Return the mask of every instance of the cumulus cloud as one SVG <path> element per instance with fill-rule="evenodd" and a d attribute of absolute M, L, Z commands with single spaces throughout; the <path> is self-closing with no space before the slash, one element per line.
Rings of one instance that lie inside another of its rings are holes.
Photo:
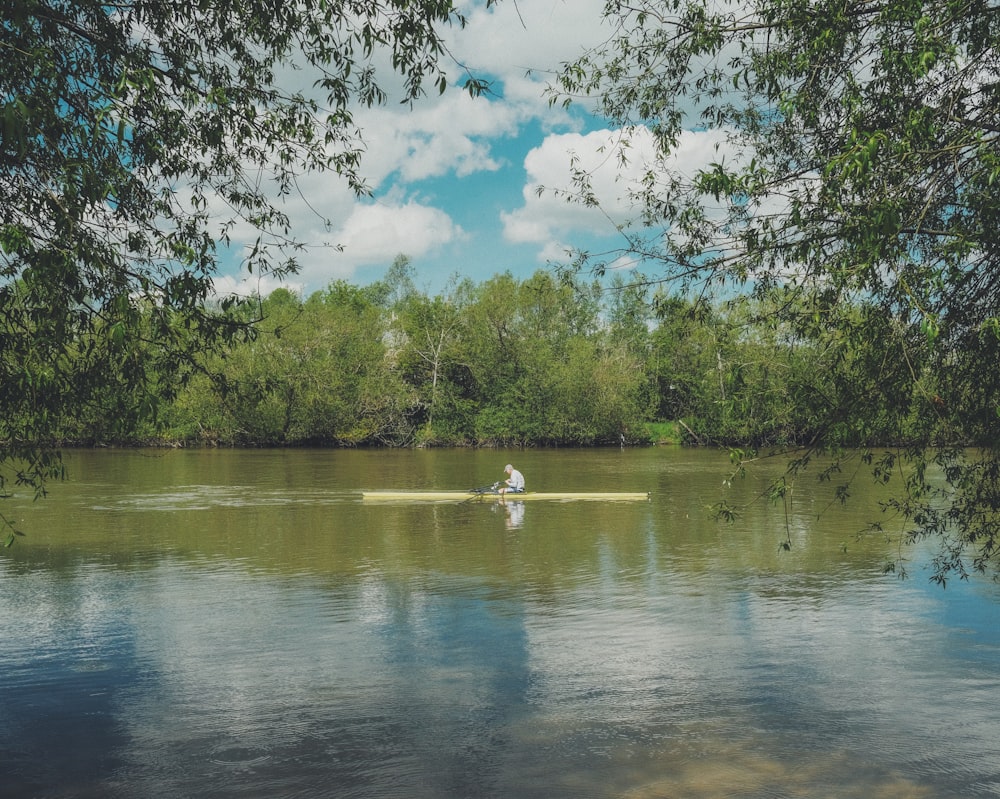
<path fill-rule="evenodd" d="M 560 66 L 578 57 L 607 38 L 608 28 L 601 17 L 605 0 L 532 0 L 532 2 L 501 2 L 487 9 L 482 2 L 466 2 L 463 10 L 469 18 L 468 26 L 455 36 L 449 48 L 461 68 L 471 74 L 493 80 L 505 104 L 518 108 L 522 116 L 539 123 L 546 130 L 579 130 L 579 115 L 568 112 L 559 105 L 550 106 L 545 90 L 554 80 Z M 454 80 L 461 80 L 468 75 L 454 74 Z"/>
<path fill-rule="evenodd" d="M 480 171 L 494 171 L 500 167 L 491 150 L 490 141 L 516 134 L 525 117 L 515 106 L 474 98 L 458 91 L 449 93 L 432 104 L 420 105 L 405 113 L 384 107 L 371 110 L 360 120 L 365 129 L 366 151 L 364 158 L 365 174 L 373 186 L 382 186 L 391 176 L 407 182 L 450 175 L 461 178 Z"/>
<path fill-rule="evenodd" d="M 466 2 L 461 5 L 469 20 L 468 26 L 456 36 L 452 50 L 458 61 L 475 71 L 482 71 L 504 78 L 532 73 L 537 80 L 546 80 L 560 63 L 572 60 L 582 54 L 583 50 L 596 45 L 607 37 L 609 29 L 602 19 L 604 0 L 522 0 L 522 2 L 501 2 L 487 9 L 483 2 Z"/>
<path fill-rule="evenodd" d="M 400 252 L 414 258 L 419 258 L 464 238 L 465 232 L 442 210 L 412 200 L 396 203 L 385 202 L 358 204 L 338 228 L 324 235 L 319 233 L 299 257 L 300 271 L 295 279 L 314 288 L 322 287 L 335 280 L 352 278 L 360 267 L 382 264 L 389 265 Z"/>
<path fill-rule="evenodd" d="M 339 223 L 327 226 L 314 214 L 296 232 L 299 249 L 283 251 L 286 255 L 294 255 L 299 271 L 280 280 L 270 275 L 239 273 L 222 274 L 214 279 L 216 295 L 265 296 L 279 286 L 306 295 L 337 280 L 354 280 L 361 269 L 372 266 L 389 265 L 401 253 L 417 259 L 433 254 L 448 246 L 464 240 L 468 235 L 446 212 L 413 199 L 405 200 L 391 198 L 378 202 L 354 203 L 344 214 Z M 243 256 L 250 247 L 245 244 Z"/>
<path fill-rule="evenodd" d="M 432 248 L 451 241 L 461 235 L 461 229 L 455 225 L 447 215 L 439 210 L 412 202 L 392 207 L 384 204 L 365 205 L 357 207 L 342 229 L 341 241 L 344 250 L 353 253 L 353 257 L 369 262 L 384 257 L 386 252 L 398 253 L 400 242 L 409 242 L 416 247 L 414 254 L 419 255 Z"/>
<path fill-rule="evenodd" d="M 650 166 L 691 176 L 698 169 L 728 156 L 725 131 L 689 131 L 682 134 L 675 150 L 665 159 L 658 154 L 652 136 L 646 129 L 636 128 L 629 133 L 626 161 L 618 159 L 623 140 L 621 132 L 606 129 L 589 133 L 550 134 L 524 158 L 526 178 L 522 193 L 523 204 L 518 208 L 502 215 L 505 239 L 513 243 L 534 243 L 542 248 L 541 258 L 548 258 L 547 253 L 567 248 L 558 242 L 571 239 L 577 232 L 613 236 L 617 226 L 635 217 L 637 211 L 632 197 L 640 180 Z M 574 170 L 585 173 L 599 205 L 592 208 L 574 200 L 578 192 L 571 179 Z"/>

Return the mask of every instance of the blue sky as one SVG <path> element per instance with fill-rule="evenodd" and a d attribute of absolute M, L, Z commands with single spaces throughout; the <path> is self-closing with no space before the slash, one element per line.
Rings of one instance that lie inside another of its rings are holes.
<path fill-rule="evenodd" d="M 610 31 L 600 16 L 604 0 L 506 0 L 488 10 L 482 0 L 470 0 L 462 6 L 471 24 L 450 32 L 449 48 L 456 62 L 449 65 L 453 87 L 442 96 L 427 96 L 411 109 L 392 100 L 378 109 L 357 109 L 356 121 L 363 127 L 367 150 L 362 169 L 375 195 L 359 201 L 331 175 L 309 176 L 300 184 L 303 196 L 285 206 L 293 221 L 295 236 L 310 245 L 300 259 L 301 272 L 284 283 L 306 296 L 340 278 L 361 285 L 381 278 L 398 254 L 410 257 L 418 287 L 435 294 L 455 273 L 480 281 L 507 270 L 521 279 L 564 258 L 567 246 L 607 249 L 619 243 L 612 223 L 600 213 L 567 203 L 550 192 L 537 196 L 537 187 L 568 188 L 570 151 L 594 167 L 598 188 L 612 215 L 623 220 L 628 214 L 623 183 L 617 180 L 614 159 L 598 151 L 613 135 L 581 105 L 567 110 L 549 106 L 544 90 L 558 66 L 607 38 Z M 460 87 L 464 77 L 460 64 L 494 81 L 502 96 L 472 99 Z M 269 280 L 246 283 L 231 271 L 216 281 L 220 292 L 251 289 L 266 294 L 278 284 Z M 695 152 L 705 151 L 704 143 L 692 140 L 688 159 Z"/>

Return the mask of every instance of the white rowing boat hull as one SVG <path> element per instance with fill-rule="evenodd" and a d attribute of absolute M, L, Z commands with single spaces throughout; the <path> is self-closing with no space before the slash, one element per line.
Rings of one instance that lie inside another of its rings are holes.
<path fill-rule="evenodd" d="M 366 491 L 361 495 L 365 501 L 428 502 L 496 501 L 502 499 L 509 501 L 521 501 L 544 500 L 567 501 L 585 500 L 594 501 L 642 501 L 650 499 L 650 494 L 645 492 L 536 492 L 508 493 L 503 497 L 496 493 L 489 492 L 480 494 L 460 491 Z"/>

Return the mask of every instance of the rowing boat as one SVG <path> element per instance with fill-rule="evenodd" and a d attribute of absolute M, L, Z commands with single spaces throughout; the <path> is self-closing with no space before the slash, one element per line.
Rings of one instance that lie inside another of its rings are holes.
<path fill-rule="evenodd" d="M 480 493 L 456 491 L 366 491 L 361 494 L 365 501 L 392 501 L 396 502 L 415 501 L 429 502 L 464 501 L 487 501 L 504 499 L 511 501 L 553 500 L 558 501 L 593 500 L 600 501 L 637 501 L 650 499 L 650 494 L 645 492 L 534 492 L 508 493 L 504 496 L 493 492 L 484 492 Z"/>
<path fill-rule="evenodd" d="M 641 501 L 650 499 L 650 494 L 646 492 L 538 492 L 508 493 L 504 497 L 495 492 L 430 491 L 410 490 L 412 491 L 363 491 L 362 496 L 364 501 L 417 502 L 435 502 L 488 501 L 505 499 L 509 501 L 553 500 L 558 501 Z"/>

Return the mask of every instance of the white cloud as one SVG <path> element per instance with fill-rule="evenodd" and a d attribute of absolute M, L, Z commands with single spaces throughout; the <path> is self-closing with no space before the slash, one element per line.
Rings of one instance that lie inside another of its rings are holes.
<path fill-rule="evenodd" d="M 490 151 L 490 140 L 515 135 L 524 119 L 519 110 L 511 105 L 471 98 L 467 94 L 454 91 L 431 103 L 420 104 L 405 112 L 383 107 L 366 112 L 359 120 L 364 127 L 366 146 L 363 169 L 371 185 L 380 186 L 393 174 L 406 182 L 452 174 L 460 178 L 481 171 L 494 171 L 501 166 Z"/>
<path fill-rule="evenodd" d="M 503 165 L 490 147 L 496 140 L 516 136 L 527 121 L 540 120 L 545 128 L 578 126 L 562 108 L 550 108 L 542 90 L 560 62 L 578 55 L 584 45 L 603 39 L 601 17 L 602 0 L 523 0 L 519 3 L 505 2 L 487 10 L 481 1 L 464 8 L 470 25 L 446 31 L 449 51 L 457 63 L 442 62 L 453 85 L 462 83 L 470 74 L 495 78 L 503 87 L 502 101 L 492 97 L 473 98 L 455 88 L 438 97 L 429 86 L 429 94 L 412 106 L 391 102 L 377 108 L 355 108 L 355 120 L 362 130 L 366 146 L 362 168 L 371 185 L 377 187 L 392 177 L 408 182 L 451 174 L 459 178 L 483 171 L 495 171 Z"/>
<path fill-rule="evenodd" d="M 216 295 L 265 296 L 280 286 L 306 295 L 337 280 L 353 280 L 360 269 L 375 265 L 389 265 L 400 253 L 416 258 L 432 255 L 444 247 L 464 240 L 468 234 L 443 211 L 412 199 L 404 200 L 391 198 L 375 203 L 356 203 L 345 209 L 339 225 L 335 220 L 327 228 L 315 212 L 305 210 L 304 203 L 298 202 L 290 213 L 299 216 L 297 239 L 303 246 L 293 254 L 299 266 L 298 273 L 281 280 L 269 275 L 240 273 L 220 274 L 214 281 Z"/>
<path fill-rule="evenodd" d="M 464 10 L 469 19 L 468 27 L 455 34 L 449 50 L 460 64 L 475 76 L 495 79 L 500 85 L 505 103 L 517 107 L 522 115 L 540 121 L 545 129 L 577 129 L 579 121 L 559 105 L 550 107 L 545 91 L 546 86 L 553 82 L 561 65 L 575 59 L 607 38 L 608 28 L 603 19 L 604 0 L 520 0 L 501 2 L 487 10 L 482 2 L 466 3 Z M 453 80 L 463 80 L 468 76 L 455 74 Z"/>
<path fill-rule="evenodd" d="M 408 201 L 405 205 L 391 206 L 380 204 L 359 206 L 344 225 L 340 239 L 345 251 L 368 263 L 384 257 L 386 252 L 398 253 L 404 247 L 417 256 L 438 245 L 449 242 L 461 235 L 461 231 L 448 216 L 439 210 Z"/>
<path fill-rule="evenodd" d="M 604 0 L 507 0 L 487 9 L 482 2 L 464 4 L 470 25 L 456 35 L 452 51 L 460 62 L 475 71 L 486 71 L 503 79 L 524 75 L 530 70 L 536 79 L 545 80 L 560 63 L 577 58 L 586 48 L 594 46 L 607 38 L 608 28 L 602 18 Z"/>
<path fill-rule="evenodd" d="M 651 135 L 644 128 L 636 128 L 630 137 L 625 164 L 619 160 L 619 149 L 623 141 L 620 132 L 604 130 L 583 134 L 572 133 L 549 135 L 525 157 L 526 182 L 522 190 L 523 205 L 502 217 L 505 238 L 512 243 L 534 243 L 540 245 L 544 252 L 551 252 L 555 243 L 572 238 L 574 233 L 585 232 L 589 234 L 613 236 L 617 226 L 634 217 L 637 212 L 631 196 L 639 180 L 651 164 L 690 176 L 698 169 L 726 155 L 726 135 L 724 131 L 686 132 L 681 135 L 677 148 L 665 159 L 660 159 Z M 594 194 L 599 202 L 599 208 L 588 207 L 580 203 L 567 201 L 565 194 L 577 194 L 570 177 L 574 168 L 587 172 Z"/>
<path fill-rule="evenodd" d="M 410 200 L 398 203 L 358 204 L 339 228 L 327 233 L 317 232 L 311 240 L 311 244 L 299 258 L 301 269 L 295 279 L 315 289 L 338 279 L 350 280 L 360 267 L 381 264 L 389 265 L 400 252 L 416 259 L 462 239 L 466 234 L 445 212 Z"/>

